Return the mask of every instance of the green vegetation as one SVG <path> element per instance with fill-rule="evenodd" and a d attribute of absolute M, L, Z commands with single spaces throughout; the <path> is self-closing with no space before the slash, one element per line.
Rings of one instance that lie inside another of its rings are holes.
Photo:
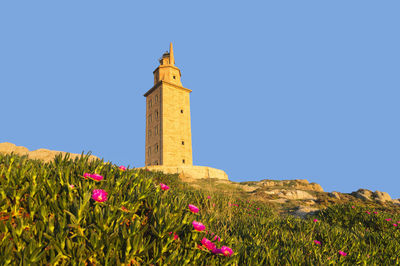
<path fill-rule="evenodd" d="M 338 263 L 352 265 L 394 265 L 400 263 L 400 225 L 395 227 L 400 220 L 399 209 L 375 209 L 359 204 L 344 204 L 331 206 L 312 217 L 301 219 L 290 216 L 280 217 L 273 208 L 264 203 L 249 200 L 234 190 L 222 192 L 217 188 L 210 192 L 201 188 L 194 188 L 181 181 L 177 176 L 135 169 L 120 170 L 116 165 L 106 164 L 101 160 L 89 162 L 88 155 L 73 160 L 59 155 L 51 164 L 12 155 L 0 155 L 0 264 L 41 265 L 51 264 L 66 265 L 286 265 L 322 265 Z M 202 243 L 203 237 L 211 240 L 219 250 L 223 245 L 234 250 L 232 255 L 209 251 Z M 92 195 L 94 189 L 105 190 L 108 198 L 97 198 Z M 192 224 L 194 220 L 203 223 L 206 229 L 200 232 L 195 230 Z M 191 203 L 199 208 L 199 213 L 192 213 L 188 207 Z M 85 173 L 97 174 L 96 178 L 84 177 Z M 161 189 L 160 182 L 171 188 L 167 190 Z"/>

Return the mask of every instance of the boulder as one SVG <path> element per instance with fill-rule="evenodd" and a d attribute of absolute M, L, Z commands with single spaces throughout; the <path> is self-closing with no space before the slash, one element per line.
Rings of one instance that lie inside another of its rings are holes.
<path fill-rule="evenodd" d="M 332 193 L 331 191 L 328 195 L 333 198 L 340 199 L 340 194 L 338 192 L 334 191 Z"/>
<path fill-rule="evenodd" d="M 374 198 L 379 201 L 386 202 L 386 201 L 390 201 L 392 200 L 390 196 L 387 192 L 375 191 L 373 194 Z"/>
<path fill-rule="evenodd" d="M 370 201 L 372 200 L 373 192 L 369 190 L 365 189 L 360 189 L 355 192 L 352 192 L 351 195 L 352 195 L 363 200 L 367 200 Z"/>
<path fill-rule="evenodd" d="M 306 216 L 314 214 L 319 210 L 318 208 L 314 208 L 306 206 L 298 206 L 296 210 L 291 214 L 297 216 L 301 218 L 306 218 Z"/>
<path fill-rule="evenodd" d="M 17 145 L 10 143 L 6 142 L 4 143 L 0 143 L 0 153 L 6 154 L 10 154 L 13 152 L 21 156 L 26 155 L 28 155 L 29 159 L 37 159 L 41 160 L 45 162 L 49 162 L 53 160 L 55 156 L 61 153 L 63 157 L 65 156 L 66 152 L 49 150 L 45 149 L 40 149 L 32 151 L 30 151 L 26 148 L 22 146 L 15 146 Z M 80 154 L 76 154 L 70 153 L 70 158 L 74 160 L 77 157 L 81 156 Z M 90 155 L 89 157 L 89 161 L 100 159 L 94 155 Z"/>

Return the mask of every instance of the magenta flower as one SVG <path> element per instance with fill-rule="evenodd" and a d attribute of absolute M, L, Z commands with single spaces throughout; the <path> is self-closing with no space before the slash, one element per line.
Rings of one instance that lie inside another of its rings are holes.
<path fill-rule="evenodd" d="M 201 231 L 205 230 L 205 226 L 201 223 L 196 221 L 193 221 L 192 223 L 195 230 L 197 231 Z"/>
<path fill-rule="evenodd" d="M 175 240 L 179 239 L 179 236 L 174 232 L 169 232 L 169 236 L 170 235 L 173 233 L 174 233 L 174 237 L 173 235 L 174 239 Z"/>
<path fill-rule="evenodd" d="M 397 224 L 393 224 L 393 226 L 397 226 Z"/>
<path fill-rule="evenodd" d="M 384 220 L 388 221 L 391 221 L 393 219 L 389 218 Z"/>
<path fill-rule="evenodd" d="M 397 221 L 397 224 L 400 224 L 400 221 Z"/>
<path fill-rule="evenodd" d="M 211 199 L 211 197 L 209 196 L 207 196 L 207 199 Z"/>
<path fill-rule="evenodd" d="M 222 254 L 222 253 L 221 249 L 215 248 L 212 250 L 212 253 L 217 254 Z"/>
<path fill-rule="evenodd" d="M 347 253 L 343 252 L 344 251 L 339 251 L 339 254 L 343 256 L 347 256 Z"/>
<path fill-rule="evenodd" d="M 189 204 L 189 208 L 191 212 L 196 213 L 200 212 L 199 211 L 198 207 L 194 206 L 196 205 Z"/>
<path fill-rule="evenodd" d="M 314 240 L 314 243 L 318 245 L 322 244 L 321 243 L 320 241 Z"/>
<path fill-rule="evenodd" d="M 91 174 L 90 177 L 94 180 L 99 181 L 103 179 L 104 177 L 100 175 L 96 174 Z"/>
<path fill-rule="evenodd" d="M 230 248 L 226 246 L 222 246 L 221 249 L 221 253 L 225 256 L 231 256 L 233 253 L 232 249 L 230 249 Z"/>
<path fill-rule="evenodd" d="M 367 214 L 372 214 L 368 211 L 366 211 Z"/>
<path fill-rule="evenodd" d="M 126 169 L 127 168 L 121 165 L 119 168 L 120 170 L 125 171 Z"/>
<path fill-rule="evenodd" d="M 355 208 L 355 206 L 352 206 L 352 208 Z"/>
<path fill-rule="evenodd" d="M 103 202 L 107 200 L 107 195 L 109 194 L 105 191 L 101 189 L 96 189 L 92 191 L 92 199 L 98 202 Z"/>
<path fill-rule="evenodd" d="M 90 178 L 91 176 L 91 174 L 89 173 L 84 173 L 83 177 L 84 175 L 84 178 Z"/>
<path fill-rule="evenodd" d="M 72 190 L 75 186 L 73 185 L 69 185 L 69 186 Z"/>
<path fill-rule="evenodd" d="M 160 183 L 161 189 L 165 191 L 169 189 L 170 187 L 162 183 Z"/>
<path fill-rule="evenodd" d="M 314 219 L 313 222 L 318 222 L 318 220 L 316 219 Z"/>
<path fill-rule="evenodd" d="M 206 248 L 212 251 L 213 250 L 216 248 L 216 245 L 212 242 L 206 238 L 203 238 L 201 242 Z"/>
<path fill-rule="evenodd" d="M 375 211 L 372 213 L 377 214 L 379 213 Z"/>

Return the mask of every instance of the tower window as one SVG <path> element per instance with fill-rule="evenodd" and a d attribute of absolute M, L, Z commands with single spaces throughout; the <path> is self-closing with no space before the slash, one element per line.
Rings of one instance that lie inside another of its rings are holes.
<path fill-rule="evenodd" d="M 185 159 L 183 159 L 182 161 L 183 165 L 185 163 Z"/>
<path fill-rule="evenodd" d="M 155 98 L 155 103 L 158 103 L 158 95 L 156 95 Z"/>
<path fill-rule="evenodd" d="M 157 153 L 159 149 L 159 145 L 157 143 L 155 146 L 155 152 Z"/>
<path fill-rule="evenodd" d="M 184 145 L 184 141 L 180 142 L 183 144 L 181 145 Z"/>
<path fill-rule="evenodd" d="M 148 147 L 148 156 L 152 155 L 151 154 L 151 147 Z"/>
<path fill-rule="evenodd" d="M 156 110 L 155 115 L 155 119 L 158 119 L 158 110 Z"/>
<path fill-rule="evenodd" d="M 149 106 L 151 109 L 152 105 L 152 100 L 149 100 Z"/>
<path fill-rule="evenodd" d="M 176 79 L 176 76 L 173 76 L 173 79 Z"/>
<path fill-rule="evenodd" d="M 181 109 L 180 112 L 183 113 L 183 109 Z"/>
<path fill-rule="evenodd" d="M 155 134 L 157 137 L 159 133 L 159 129 L 157 125 L 155 128 Z"/>

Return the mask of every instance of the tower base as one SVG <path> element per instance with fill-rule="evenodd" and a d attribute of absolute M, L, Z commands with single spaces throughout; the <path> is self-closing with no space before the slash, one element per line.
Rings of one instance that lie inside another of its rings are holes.
<path fill-rule="evenodd" d="M 222 170 L 214 168 L 203 166 L 174 166 L 154 165 L 142 167 L 138 169 L 147 169 L 151 171 L 160 171 L 167 174 L 178 174 L 182 178 L 203 179 L 214 178 L 218 179 L 229 180 L 227 174 Z"/>

